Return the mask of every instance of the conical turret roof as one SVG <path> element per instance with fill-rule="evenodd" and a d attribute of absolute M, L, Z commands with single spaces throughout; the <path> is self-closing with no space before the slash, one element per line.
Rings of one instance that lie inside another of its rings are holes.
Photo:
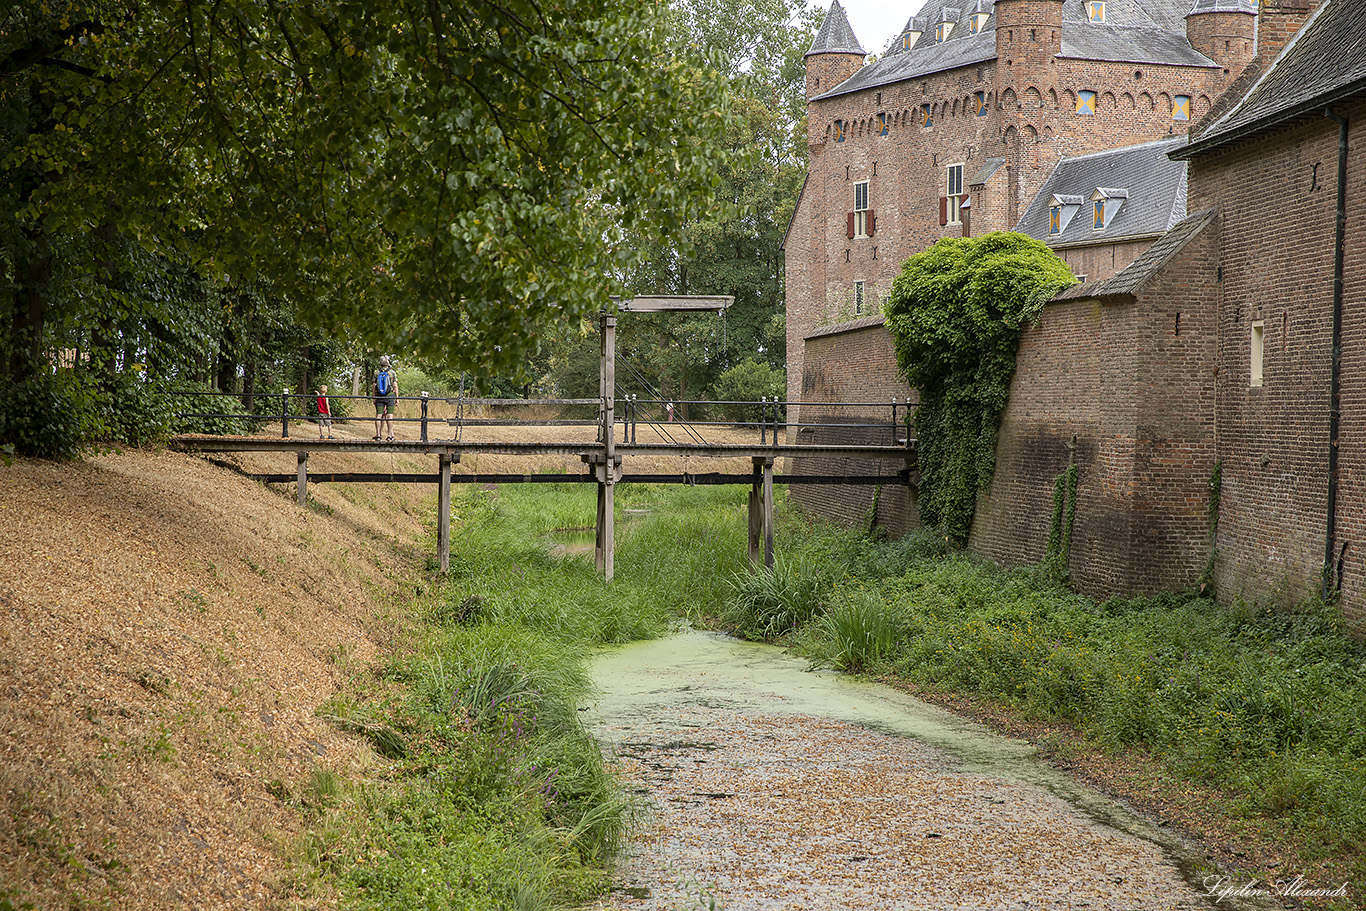
<path fill-rule="evenodd" d="M 845 11 L 838 0 L 833 0 L 823 24 L 806 56 L 821 54 L 851 54 L 866 55 L 866 51 L 862 48 L 849 23 Z"/>

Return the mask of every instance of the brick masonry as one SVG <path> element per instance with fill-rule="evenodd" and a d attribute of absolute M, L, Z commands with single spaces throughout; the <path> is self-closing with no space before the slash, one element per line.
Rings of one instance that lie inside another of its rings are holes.
<path fill-rule="evenodd" d="M 1147 592 L 1190 586 L 1200 577 L 1212 547 L 1208 524 L 1209 480 L 1214 463 L 1214 394 L 1216 233 L 1212 225 L 1185 247 L 1181 256 L 1133 297 L 1114 302 L 1089 299 L 1054 301 L 1022 336 L 1010 401 L 1002 418 L 994 479 L 980 500 L 969 546 L 1006 565 L 1043 559 L 1050 531 L 1056 479 L 1074 462 L 1078 467 L 1077 503 L 1069 566 L 1075 586 L 1088 593 Z"/>
<path fill-rule="evenodd" d="M 1195 158 L 1190 163 L 1192 208 L 1217 204 L 1221 210 L 1217 399 L 1218 457 L 1222 464 L 1223 484 L 1216 568 L 1220 596 L 1277 604 L 1290 604 L 1318 590 L 1326 554 L 1329 406 L 1338 126 L 1318 115 L 1253 143 Z M 1337 545 L 1344 546 L 1342 598 L 1345 611 L 1359 622 L 1366 619 L 1366 341 L 1366 235 L 1359 217 L 1366 209 L 1366 102 L 1358 101 L 1338 110 L 1350 121 L 1346 233 Z M 1260 387 L 1251 384 L 1252 333 L 1254 322 L 1262 326 L 1263 378 Z"/>

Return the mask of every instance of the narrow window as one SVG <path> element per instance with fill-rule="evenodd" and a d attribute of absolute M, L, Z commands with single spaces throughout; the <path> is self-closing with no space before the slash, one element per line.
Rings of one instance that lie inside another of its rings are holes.
<path fill-rule="evenodd" d="M 1093 229 L 1100 230 L 1105 227 L 1105 199 L 1096 199 L 1093 204 Z"/>
<path fill-rule="evenodd" d="M 879 136 L 887 136 L 889 132 L 889 119 L 887 113 L 878 113 L 879 131 Z"/>
<path fill-rule="evenodd" d="M 846 126 L 846 122 L 842 120 L 836 120 L 834 123 L 835 142 L 845 142 L 847 129 Z"/>
<path fill-rule="evenodd" d="M 1263 383 L 1264 324 L 1264 320 L 1256 320 L 1251 323 L 1250 380 L 1250 387 L 1261 387 Z"/>
<path fill-rule="evenodd" d="M 936 32 L 936 42 L 942 42 L 948 39 L 954 26 L 953 22 L 942 22 L 937 25 Z"/>
<path fill-rule="evenodd" d="M 1190 96 L 1182 95 L 1176 95 L 1174 101 L 1172 114 L 1173 120 L 1182 121 L 1190 120 Z"/>
<path fill-rule="evenodd" d="M 965 197 L 963 189 L 964 164 L 954 164 L 948 166 L 946 170 L 946 224 L 961 224 L 961 210 Z"/>
<path fill-rule="evenodd" d="M 1087 4 L 1087 10 L 1088 20 L 1092 23 L 1103 23 L 1105 20 L 1105 2 L 1102 0 L 1090 0 Z"/>
<path fill-rule="evenodd" d="M 1094 115 L 1096 111 L 1096 92 L 1089 90 L 1082 90 L 1078 92 L 1076 107 L 1076 113 L 1086 115 Z"/>
<path fill-rule="evenodd" d="M 922 128 L 931 128 L 933 125 L 931 104 L 922 104 L 917 110 L 917 121 Z"/>
<path fill-rule="evenodd" d="M 861 280 L 854 281 L 854 311 L 856 315 L 860 315 L 864 312 L 865 292 L 865 282 Z"/>
<path fill-rule="evenodd" d="M 871 233 L 871 223 L 869 201 L 869 182 L 861 181 L 854 184 L 853 236 L 858 237 L 868 237 Z"/>
<path fill-rule="evenodd" d="M 986 94 L 983 90 L 974 94 L 975 114 L 979 117 L 987 116 L 988 108 Z"/>
<path fill-rule="evenodd" d="M 1049 235 L 1057 235 L 1061 233 L 1061 220 L 1062 210 L 1061 206 L 1051 206 L 1049 212 Z"/>

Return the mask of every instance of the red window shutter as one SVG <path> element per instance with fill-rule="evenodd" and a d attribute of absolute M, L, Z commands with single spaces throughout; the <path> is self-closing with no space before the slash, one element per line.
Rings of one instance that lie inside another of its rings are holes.
<path fill-rule="evenodd" d="M 971 208 L 963 208 L 960 212 L 962 227 L 962 237 L 971 237 L 970 227 Z"/>
<path fill-rule="evenodd" d="M 850 211 L 847 215 L 847 237 L 851 239 L 855 237 L 855 213 Z"/>
<path fill-rule="evenodd" d="M 941 196 L 939 200 L 939 224 L 942 226 L 948 223 L 948 196 Z"/>
<path fill-rule="evenodd" d="M 875 210 L 869 209 L 866 214 L 866 232 L 869 237 L 873 236 L 875 232 Z"/>

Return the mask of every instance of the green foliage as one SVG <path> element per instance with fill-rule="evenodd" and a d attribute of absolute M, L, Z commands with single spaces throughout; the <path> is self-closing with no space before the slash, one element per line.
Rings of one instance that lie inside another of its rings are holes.
<path fill-rule="evenodd" d="M 804 653 L 818 666 L 827 665 L 846 671 L 856 673 L 874 668 L 887 656 L 892 654 L 903 633 L 903 623 L 899 612 L 895 606 L 872 591 L 854 590 L 846 593 L 800 635 Z"/>
<path fill-rule="evenodd" d="M 1075 519 L 1076 495 L 1079 472 L 1077 465 L 1071 465 L 1056 478 L 1045 563 L 1060 580 L 1065 580 L 1069 574 L 1069 557 Z"/>
<path fill-rule="evenodd" d="M 785 371 L 753 358 L 747 358 L 723 372 L 712 387 L 710 396 L 713 401 L 724 402 L 756 402 L 763 397 L 773 400 L 785 399 L 786 385 Z M 731 406 L 718 406 L 720 417 L 731 420 L 759 420 L 759 407 Z M 772 419 L 772 410 L 768 409 L 766 416 Z"/>
<path fill-rule="evenodd" d="M 978 493 L 992 478 L 999 416 L 1007 403 L 1019 336 L 1024 325 L 1037 316 L 1046 300 L 1076 282 L 1069 268 L 1042 243 L 1019 233 L 996 232 L 977 238 L 946 238 L 908 260 L 893 283 L 886 310 L 902 374 L 922 395 L 914 420 L 921 481 L 918 502 L 921 517 L 960 543 L 966 541 Z"/>
<path fill-rule="evenodd" d="M 610 0 L 592 5 L 409 0 L 378 5 L 309 0 L 282 6 L 239 0 L 206 5 L 104 0 L 58 0 L 13 6 L 0 16 L 0 149 L 0 243 L 7 279 L 0 287 L 10 308 L 20 285 L 37 308 L 24 310 L 14 347 L 24 349 L 60 300 L 48 293 L 67 256 L 81 250 L 93 281 L 117 296 L 121 263 L 90 241 L 118 230 L 139 244 L 196 263 L 202 274 L 238 285 L 264 277 L 315 325 L 443 362 L 498 371 L 515 369 L 536 351 L 541 326 L 574 322 L 596 311 L 613 280 L 641 258 L 640 247 L 662 242 L 712 206 L 715 174 L 728 158 L 722 142 L 732 118 L 715 71 L 670 54 L 662 8 L 644 0 Z"/>
<path fill-rule="evenodd" d="M 817 555 L 810 553 L 784 554 L 777 555 L 772 571 L 747 571 L 734 573 L 731 578 L 732 593 L 723 619 L 735 634 L 747 640 L 773 641 L 786 635 L 812 619 L 822 610 L 833 584 L 831 567 Z"/>
<path fill-rule="evenodd" d="M 107 426 L 102 419 L 99 390 L 89 375 L 63 369 L 57 372 L 36 374 L 11 385 L 0 399 L 0 439 L 13 446 L 16 454 L 47 459 L 71 459 L 79 457 L 90 445 L 106 435 Z"/>

